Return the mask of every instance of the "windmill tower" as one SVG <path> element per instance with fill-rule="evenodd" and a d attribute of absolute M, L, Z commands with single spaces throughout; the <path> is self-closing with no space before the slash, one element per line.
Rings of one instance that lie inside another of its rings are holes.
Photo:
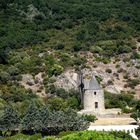
<path fill-rule="evenodd" d="M 105 110 L 104 103 L 104 92 L 102 88 L 100 86 L 98 82 L 95 77 L 96 76 L 93 76 L 89 79 L 83 79 L 82 82 L 84 86 L 83 89 L 83 100 L 84 110 L 92 112 L 99 114 L 103 112 Z"/>

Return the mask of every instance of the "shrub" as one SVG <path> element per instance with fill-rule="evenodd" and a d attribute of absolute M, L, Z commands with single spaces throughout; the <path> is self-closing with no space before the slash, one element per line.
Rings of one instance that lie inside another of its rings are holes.
<path fill-rule="evenodd" d="M 59 137 L 67 136 L 67 135 L 78 132 L 79 131 L 63 131 L 59 133 Z"/>
<path fill-rule="evenodd" d="M 122 132 L 118 133 L 120 132 L 105 132 L 89 131 L 82 131 L 80 132 L 76 132 L 69 135 L 64 136 L 61 138 L 59 139 L 62 140 L 68 140 L 68 139 L 72 140 L 87 139 L 94 140 L 96 137 L 96 139 L 105 140 L 121 140 L 126 139 L 133 140 L 133 138 L 126 133 Z"/>
<path fill-rule="evenodd" d="M 133 98 L 135 97 L 131 94 L 124 93 L 118 94 L 113 94 L 106 91 L 105 92 L 105 104 L 106 108 L 121 108 L 123 111 L 124 107 L 129 106 L 133 106 L 133 102 L 135 105 L 136 103 Z"/>
<path fill-rule="evenodd" d="M 7 72 L 12 76 L 18 75 L 19 73 L 19 69 L 14 66 L 12 66 L 8 68 Z"/>
<path fill-rule="evenodd" d="M 114 85 L 113 81 L 112 80 L 108 80 L 107 84 L 110 85 Z"/>
<path fill-rule="evenodd" d="M 50 69 L 49 67 L 48 73 L 50 77 L 54 75 L 56 76 L 61 74 L 63 72 L 64 68 L 61 66 L 57 64 L 54 64 Z"/>
<path fill-rule="evenodd" d="M 115 136 L 113 137 L 118 137 L 122 139 L 122 140 L 126 139 L 127 140 L 134 140 L 130 135 L 127 131 L 127 133 L 123 131 L 113 131 L 109 132 L 109 134 L 113 134 Z"/>
<path fill-rule="evenodd" d="M 56 140 L 56 138 L 52 136 L 47 136 L 49 137 L 46 137 L 42 140 Z"/>
<path fill-rule="evenodd" d="M 136 87 L 134 86 L 138 86 L 136 85 L 140 84 L 140 80 L 138 79 L 128 79 L 127 82 L 129 87 L 134 88 Z"/>
<path fill-rule="evenodd" d="M 140 54 L 136 52 L 133 52 L 131 56 L 131 59 L 140 59 Z"/>
<path fill-rule="evenodd" d="M 78 43 L 74 45 L 73 48 L 74 52 L 78 52 L 78 51 L 82 50 L 82 47 L 80 43 Z"/>
<path fill-rule="evenodd" d="M 99 83 L 103 80 L 102 77 L 96 76 L 96 78 Z"/>
<path fill-rule="evenodd" d="M 64 44 L 57 44 L 54 48 L 54 49 L 59 50 L 65 49 L 63 48 L 65 47 Z"/>
<path fill-rule="evenodd" d="M 0 83 L 4 83 L 3 84 L 7 83 L 10 79 L 10 74 L 6 72 L 0 72 Z"/>
<path fill-rule="evenodd" d="M 112 70 L 110 69 L 106 69 L 107 74 L 108 73 L 112 73 Z"/>
<path fill-rule="evenodd" d="M 74 109 L 77 109 L 79 107 L 79 103 L 76 97 L 71 97 L 67 99 L 67 102 L 68 106 Z"/>
<path fill-rule="evenodd" d="M 91 122 L 95 122 L 97 119 L 95 115 L 83 115 L 83 116 L 87 121 Z"/>
<path fill-rule="evenodd" d="M 124 79 L 128 79 L 129 77 L 127 74 L 123 76 Z"/>
<path fill-rule="evenodd" d="M 132 110 L 126 107 L 124 107 L 123 109 L 122 107 L 122 112 L 125 113 L 131 113 L 132 111 Z"/>
<path fill-rule="evenodd" d="M 134 67 L 138 68 L 136 69 L 140 69 L 140 65 L 138 65 Z"/>
<path fill-rule="evenodd" d="M 38 140 L 42 138 L 41 134 L 27 135 L 20 133 L 19 133 L 15 135 L 10 137 L 3 138 L 2 140 Z"/>
<path fill-rule="evenodd" d="M 52 110 L 58 111 L 59 110 L 64 110 L 67 106 L 66 102 L 64 101 L 65 100 L 59 97 L 52 97 L 54 98 L 49 98 L 47 104 L 49 109 Z"/>
<path fill-rule="evenodd" d="M 103 51 L 103 49 L 98 46 L 91 46 L 90 51 L 93 53 L 97 53 L 101 54 Z"/>
<path fill-rule="evenodd" d="M 116 71 L 119 73 L 125 72 L 124 71 L 124 69 L 122 68 L 120 68 Z"/>
<path fill-rule="evenodd" d="M 120 68 L 120 65 L 118 64 L 117 63 L 116 68 Z"/>

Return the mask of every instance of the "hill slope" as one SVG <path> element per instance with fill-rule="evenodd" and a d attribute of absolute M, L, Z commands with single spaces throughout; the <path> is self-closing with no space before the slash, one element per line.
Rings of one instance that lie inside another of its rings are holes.
<path fill-rule="evenodd" d="M 87 1 L 79 0 L 27 0 L 29 1 L 21 0 L 1 0 L 0 5 L 0 81 L 0 95 L 2 99 L 2 106 L 8 102 L 14 104 L 18 102 L 22 102 L 26 105 L 25 101 L 38 98 L 31 92 L 48 93 L 55 89 L 53 84 L 55 81 L 54 76 L 58 76 L 66 70 L 71 68 L 77 70 L 85 68 L 91 69 L 98 73 L 101 68 L 104 74 L 99 78 L 101 80 L 103 77 L 103 86 L 106 73 L 110 73 L 109 78 L 113 76 L 114 83 L 119 86 L 118 79 L 113 74 L 121 76 L 122 85 L 126 84 L 133 89 L 136 86 L 140 84 L 140 82 L 138 78 L 139 74 L 128 73 L 129 68 L 134 68 L 136 72 L 139 71 L 140 66 L 139 64 L 140 54 L 139 52 L 140 48 L 139 44 L 140 40 L 139 36 L 140 34 L 140 5 L 139 0 L 85 0 Z M 22 74 L 33 74 L 25 77 L 29 86 L 33 86 L 37 90 L 26 90 L 25 86 L 21 86 Z M 42 74 L 42 78 L 36 78 L 38 74 Z M 113 84 L 110 78 L 106 83 Z M 124 69 L 122 69 L 122 63 L 125 63 Z M 37 88 L 33 85 L 37 85 Z"/>

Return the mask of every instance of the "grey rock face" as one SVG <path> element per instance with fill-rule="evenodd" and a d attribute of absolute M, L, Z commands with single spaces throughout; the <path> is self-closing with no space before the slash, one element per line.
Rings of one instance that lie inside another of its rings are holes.
<path fill-rule="evenodd" d="M 73 70 L 69 70 L 65 72 L 56 78 L 56 80 L 55 84 L 57 87 L 64 88 L 66 90 L 74 89 L 78 89 L 78 74 Z"/>

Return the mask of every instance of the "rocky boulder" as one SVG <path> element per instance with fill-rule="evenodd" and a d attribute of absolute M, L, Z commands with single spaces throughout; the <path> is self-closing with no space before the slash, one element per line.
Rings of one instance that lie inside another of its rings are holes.
<path fill-rule="evenodd" d="M 56 76 L 56 80 L 55 85 L 60 88 L 64 88 L 66 90 L 74 89 L 78 89 L 78 74 L 73 70 L 69 70 L 65 72 L 64 73 L 57 77 Z"/>

